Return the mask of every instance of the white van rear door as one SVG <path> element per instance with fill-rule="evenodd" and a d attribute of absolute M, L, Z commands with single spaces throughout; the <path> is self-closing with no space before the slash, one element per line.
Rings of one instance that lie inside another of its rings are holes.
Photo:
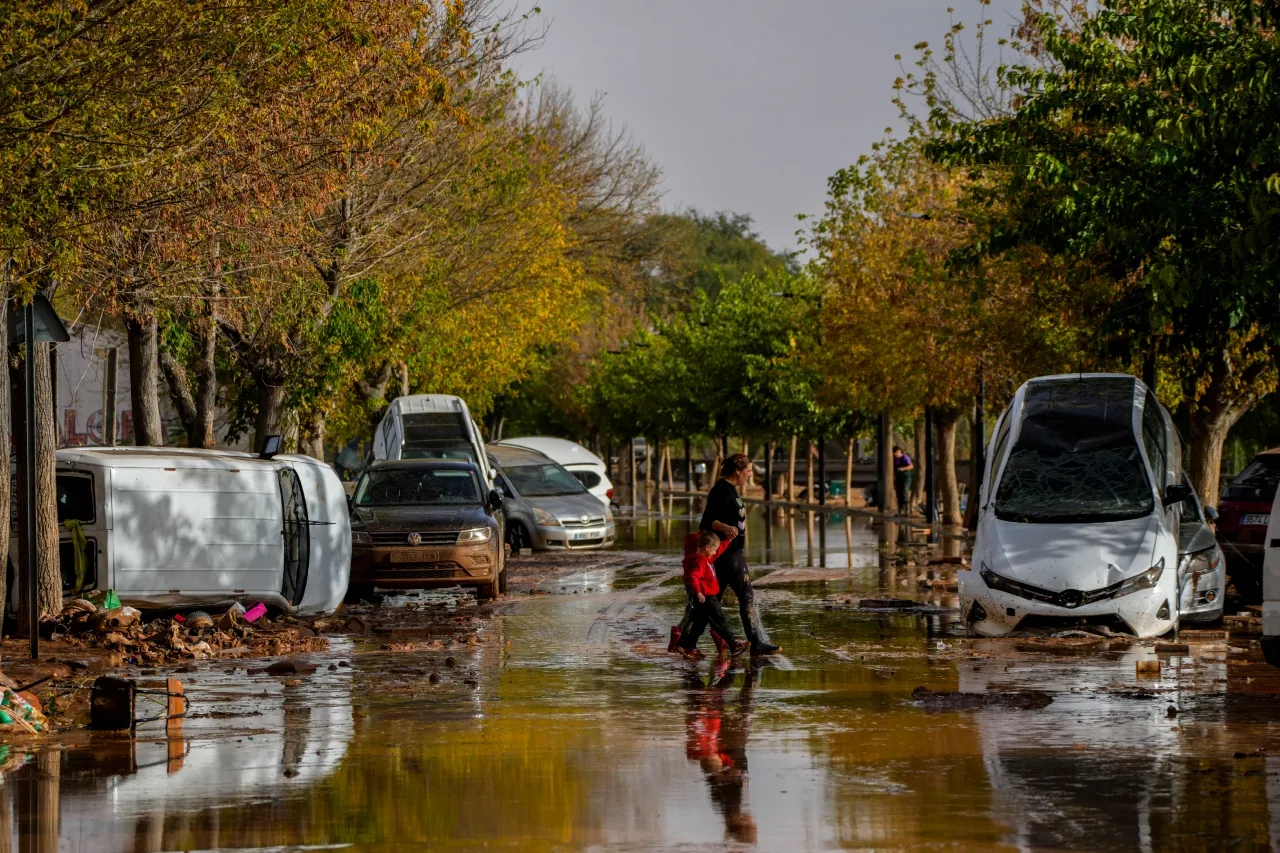
<path fill-rule="evenodd" d="M 1280 491 L 1273 504 L 1266 532 L 1263 566 L 1263 635 L 1268 636 L 1280 636 Z"/>
<path fill-rule="evenodd" d="M 113 473 L 113 582 L 121 596 L 225 593 L 231 595 L 241 590 L 248 594 L 280 590 L 283 556 L 281 499 L 275 471 L 263 466 L 238 470 L 222 468 L 117 468 Z"/>

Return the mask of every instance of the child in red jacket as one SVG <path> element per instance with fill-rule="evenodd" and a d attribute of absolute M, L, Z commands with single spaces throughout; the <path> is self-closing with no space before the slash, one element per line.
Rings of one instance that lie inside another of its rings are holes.
<path fill-rule="evenodd" d="M 713 564 L 729 545 L 728 539 L 722 542 L 716 534 L 704 531 L 687 535 L 685 539 L 685 554 L 683 562 L 685 584 L 689 594 L 689 608 L 692 612 L 692 620 L 688 630 L 682 632 L 677 649 L 685 656 L 697 656 L 696 645 L 702 633 L 708 626 L 725 641 L 734 655 L 739 654 L 749 646 L 745 641 L 735 641 L 718 597 L 720 589 Z"/>

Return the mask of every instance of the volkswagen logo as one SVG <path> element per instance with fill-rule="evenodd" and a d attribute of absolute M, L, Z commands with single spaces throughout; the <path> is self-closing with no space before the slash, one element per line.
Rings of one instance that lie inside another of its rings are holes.
<path fill-rule="evenodd" d="M 421 544 L 422 538 L 420 534 L 416 532 L 408 534 L 407 541 L 409 545 L 414 546 Z"/>
<path fill-rule="evenodd" d="M 580 518 L 580 522 L 584 525 L 588 524 L 590 520 L 589 516 L 584 514 Z"/>

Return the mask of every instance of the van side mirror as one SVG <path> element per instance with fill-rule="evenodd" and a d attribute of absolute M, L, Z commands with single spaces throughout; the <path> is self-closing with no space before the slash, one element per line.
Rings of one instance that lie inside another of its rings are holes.
<path fill-rule="evenodd" d="M 1191 497 L 1193 493 L 1191 488 L 1184 484 L 1172 484 L 1167 487 L 1164 494 L 1163 502 L 1166 507 L 1186 500 Z"/>
<path fill-rule="evenodd" d="M 263 439 L 259 453 L 259 457 L 263 459 L 271 459 L 283 450 L 283 444 L 282 437 L 278 435 L 268 435 Z"/>
<path fill-rule="evenodd" d="M 503 498 L 500 492 L 496 489 L 491 489 L 488 494 L 487 501 L 487 506 L 491 511 L 496 510 L 501 508 L 503 504 Z"/>

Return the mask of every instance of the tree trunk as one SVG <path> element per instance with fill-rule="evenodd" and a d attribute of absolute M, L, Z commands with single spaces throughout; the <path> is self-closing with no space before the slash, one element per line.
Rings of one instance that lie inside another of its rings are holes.
<path fill-rule="evenodd" d="M 320 413 L 315 413 L 299 417 L 299 453 L 313 457 L 322 462 L 326 460 L 324 446 L 326 431 L 326 421 L 324 415 Z"/>
<path fill-rule="evenodd" d="M 970 530 L 976 530 L 981 500 L 980 490 L 984 473 L 979 464 L 979 460 L 983 450 L 984 437 L 979 434 L 976 418 L 970 425 L 971 442 L 966 506 L 963 519 L 963 525 Z"/>
<path fill-rule="evenodd" d="M 136 317 L 128 316 L 125 320 L 130 360 L 130 392 L 135 446 L 162 446 L 166 440 L 160 414 L 159 401 L 158 332 L 155 317 Z"/>
<path fill-rule="evenodd" d="M 852 482 L 856 452 L 856 439 L 853 435 L 849 435 L 847 443 L 846 452 L 845 481 L 845 507 L 852 506 L 852 497 L 853 489 Z"/>
<path fill-rule="evenodd" d="M 817 450 L 815 445 L 811 440 L 807 444 L 806 473 L 806 503 L 815 503 L 815 462 L 817 455 Z"/>
<path fill-rule="evenodd" d="M 913 455 L 914 475 L 909 504 L 913 507 L 923 505 L 925 501 L 924 490 L 927 474 L 927 468 L 928 462 L 926 453 L 925 438 L 926 425 L 924 418 L 918 418 L 914 425 L 914 451 Z"/>
<path fill-rule="evenodd" d="M 788 502 L 795 502 L 795 491 L 798 437 L 792 434 L 790 443 L 788 467 L 788 477 L 786 489 L 786 498 Z"/>
<path fill-rule="evenodd" d="M 960 417 L 959 411 L 950 410 L 938 410 L 935 415 L 936 433 L 935 451 L 938 457 L 939 468 L 937 474 L 937 481 L 942 507 L 942 523 L 947 526 L 959 526 L 963 520 L 960 508 L 958 480 L 956 469 L 956 432 Z"/>
<path fill-rule="evenodd" d="M 199 348 L 194 369 L 196 383 L 193 389 L 186 367 L 168 351 L 161 348 L 158 359 L 172 401 L 187 433 L 188 447 L 210 449 L 215 448 L 214 418 L 216 403 L 216 332 L 213 324 L 198 332 Z"/>
<path fill-rule="evenodd" d="M 51 379 L 48 356 L 50 344 L 37 344 L 35 348 L 36 388 L 36 447 L 35 470 L 38 501 L 35 526 L 38 545 L 37 583 L 36 598 L 41 619 L 58 615 L 62 605 L 62 585 L 58 553 L 58 529 L 56 499 L 56 447 L 51 400 Z M 16 359 L 10 356 L 11 411 L 20 414 L 12 419 L 17 463 L 17 491 L 12 497 L 18 501 L 19 558 L 18 562 L 19 628 L 24 635 L 29 628 L 28 621 L 26 567 L 30 544 L 26 537 L 27 496 L 24 488 L 29 460 L 25 451 L 26 444 L 25 375 L 25 359 Z"/>
<path fill-rule="evenodd" d="M 652 440 L 646 436 L 645 445 L 644 460 L 645 464 L 644 481 L 644 490 L 647 497 L 652 487 L 653 479 L 653 457 Z"/>
<path fill-rule="evenodd" d="M 0 479 L 0 519 L 4 519 L 6 523 L 0 524 L 0 568 L 6 565 L 9 552 L 10 525 L 7 520 L 11 518 L 11 478 L 3 475 Z M 0 370 L 0 446 L 11 448 L 11 436 L 9 369 Z M 9 354 L 9 347 L 7 334 L 9 301 L 7 293 L 0 295 L 0 354 Z M 0 621 L 2 621 L 6 606 L 7 585 L 4 572 L 0 572 Z M 15 448 L 19 457 L 26 454 L 21 448 Z M 7 805 L 0 802 L 0 807 Z"/>
<path fill-rule="evenodd" d="M 892 450 L 893 446 L 894 427 L 892 418 L 886 414 L 883 419 L 882 432 L 877 441 L 877 452 L 880 456 L 880 464 L 884 473 L 884 490 L 885 494 L 877 496 L 880 511 L 887 514 L 895 514 L 897 510 L 897 499 L 894 463 Z"/>
<path fill-rule="evenodd" d="M 258 451 L 267 436 L 280 434 L 285 396 L 285 389 L 282 381 L 260 375 L 256 378 L 258 409 L 256 418 L 253 451 Z"/>
<path fill-rule="evenodd" d="M 1197 401 L 1188 390 L 1190 463 L 1188 473 L 1193 486 L 1203 505 L 1216 507 L 1220 498 L 1222 453 L 1224 444 L 1231 428 L 1256 405 L 1260 398 L 1274 389 L 1274 382 L 1261 381 L 1275 357 L 1256 360 L 1240 372 L 1232 373 L 1230 357 L 1225 353 L 1215 363 L 1209 375 L 1209 383 Z"/>

